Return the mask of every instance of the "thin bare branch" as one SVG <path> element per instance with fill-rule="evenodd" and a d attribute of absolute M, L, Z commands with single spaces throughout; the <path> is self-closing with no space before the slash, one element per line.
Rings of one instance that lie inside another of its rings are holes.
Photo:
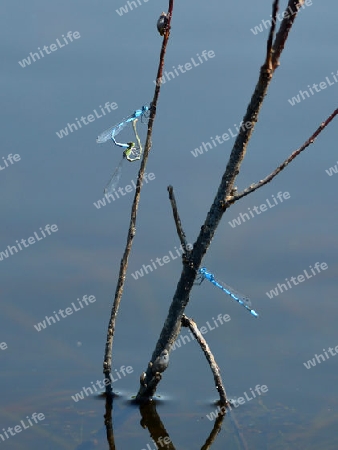
<path fill-rule="evenodd" d="M 272 58 L 272 49 L 274 34 L 275 34 L 276 24 L 277 15 L 279 7 L 279 0 L 275 0 L 273 4 L 272 13 L 271 25 L 267 42 L 267 48 L 266 61 L 265 63 L 267 67 L 271 68 Z"/>
<path fill-rule="evenodd" d="M 191 319 L 184 315 L 183 314 L 181 323 L 183 327 L 188 327 L 196 339 L 206 357 L 214 377 L 215 386 L 220 398 L 220 402 L 222 406 L 227 406 L 228 402 L 227 403 L 225 388 L 224 388 L 219 368 L 211 351 L 207 343 L 202 334 L 199 330 L 194 320 Z"/>
<path fill-rule="evenodd" d="M 185 233 L 183 229 L 178 211 L 176 201 L 173 190 L 173 186 L 168 186 L 169 197 L 171 204 L 173 212 L 174 219 L 176 226 L 177 233 L 181 243 L 183 249 L 185 254 L 186 254 L 191 250 L 189 249 L 188 248 L 188 244 L 187 242 Z"/>
<path fill-rule="evenodd" d="M 151 147 L 151 141 L 153 125 L 156 115 L 156 107 L 160 91 L 161 83 L 156 83 L 154 95 L 151 105 L 148 125 L 148 129 L 143 157 L 141 163 L 138 175 L 133 203 L 132 206 L 126 245 L 123 256 L 120 263 L 120 268 L 111 315 L 109 321 L 105 348 L 105 352 L 103 366 L 103 371 L 105 378 L 106 390 L 106 394 L 112 396 L 112 390 L 110 376 L 112 364 L 112 349 L 115 330 L 116 319 L 123 292 L 126 276 L 129 258 L 131 251 L 133 239 L 136 233 L 136 224 L 137 212 L 140 199 L 141 190 L 143 177 L 145 172 L 147 162 Z M 168 21 L 162 44 L 158 69 L 157 74 L 157 80 L 161 80 L 163 71 L 165 55 L 170 33 L 170 26 L 173 9 L 174 0 L 169 0 Z"/>
<path fill-rule="evenodd" d="M 273 50 L 272 67 L 274 71 L 279 65 L 280 56 L 283 50 L 290 31 L 297 16 L 298 11 L 303 5 L 305 0 L 289 0 L 288 5 L 283 15 L 284 17 L 281 24 L 273 45 Z"/>
<path fill-rule="evenodd" d="M 227 207 L 235 202 L 266 184 L 272 181 L 275 176 L 276 176 L 292 161 L 302 152 L 313 143 L 318 136 L 328 125 L 334 118 L 338 113 L 338 107 L 317 129 L 303 145 L 296 150 L 280 165 L 269 175 L 255 184 L 250 185 L 248 188 L 234 196 L 229 196 L 227 200 Z"/>

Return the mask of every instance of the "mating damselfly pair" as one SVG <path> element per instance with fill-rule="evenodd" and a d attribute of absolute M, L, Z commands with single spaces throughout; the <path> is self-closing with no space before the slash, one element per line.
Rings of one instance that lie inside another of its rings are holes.
<path fill-rule="evenodd" d="M 127 159 L 130 163 L 140 159 L 142 155 L 142 147 L 136 128 L 136 124 L 137 120 L 148 116 L 151 107 L 146 106 L 142 106 L 142 108 L 137 110 L 132 114 L 115 125 L 102 132 L 97 138 L 96 143 L 104 143 L 111 139 L 115 145 L 124 149 L 121 161 L 119 163 L 108 182 L 104 190 L 104 194 L 111 194 L 117 186 L 122 172 L 122 165 L 124 160 Z M 133 128 L 137 143 L 134 142 L 122 143 L 117 142 L 115 138 L 129 123 L 132 123 Z"/>

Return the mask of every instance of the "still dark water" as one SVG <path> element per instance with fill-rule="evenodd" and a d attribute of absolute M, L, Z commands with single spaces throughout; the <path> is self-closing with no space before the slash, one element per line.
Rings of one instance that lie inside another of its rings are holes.
<path fill-rule="evenodd" d="M 214 197 L 264 57 L 271 1 L 216 2 L 176 2 L 165 68 L 169 73 L 162 87 L 153 136 L 153 145 L 147 168 L 148 178 L 142 193 L 135 238 L 114 341 L 114 390 L 118 393 L 113 406 L 113 435 L 115 448 L 133 450 L 161 448 L 194 449 L 338 449 L 337 334 L 338 217 L 336 196 L 338 181 L 337 122 L 333 122 L 312 145 L 271 183 L 233 205 L 222 220 L 204 263 L 217 276 L 248 295 L 260 316 L 257 320 L 207 281 L 194 288 L 186 313 L 207 330 L 206 337 L 220 367 L 228 396 L 244 399 L 220 422 L 211 417 L 217 398 L 213 380 L 203 354 L 184 328 L 151 409 L 140 409 L 129 401 L 138 390 L 140 373 L 145 370 L 166 316 L 181 270 L 180 249 L 166 189 L 172 183 L 188 242 L 194 242 Z M 0 359 L 0 447 L 4 449 L 109 449 L 104 421 L 105 403 L 102 393 L 102 365 L 106 332 L 121 257 L 125 244 L 138 164 L 125 163 L 119 185 L 125 190 L 109 204 L 103 204 L 103 189 L 122 153 L 110 142 L 98 146 L 95 136 L 152 99 L 161 42 L 155 23 L 168 4 L 151 0 L 124 1 L 22 2 L 15 0 L 1 5 L 2 69 L 2 144 L 0 158 L 2 229 L 0 240 L 1 270 Z M 337 106 L 336 26 L 338 9 L 336 2 L 329 0 L 324 4 L 308 0 L 295 23 L 267 97 L 236 184 L 240 190 L 266 176 L 304 141 Z M 122 143 L 132 138 L 131 128 L 120 133 Z M 139 122 L 138 129 L 143 143 L 147 126 Z M 193 66 L 183 74 L 178 67 L 189 63 Z M 226 315 L 231 319 L 220 324 L 217 318 Z M 202 53 L 215 56 L 200 61 Z"/>

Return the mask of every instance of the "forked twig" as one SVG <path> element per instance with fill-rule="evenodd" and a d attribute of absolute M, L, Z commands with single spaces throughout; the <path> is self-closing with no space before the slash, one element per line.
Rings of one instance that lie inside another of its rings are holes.
<path fill-rule="evenodd" d="M 299 10 L 304 4 L 305 0 L 289 0 L 288 5 L 283 15 L 284 16 L 282 21 L 278 32 L 277 32 L 275 40 L 273 45 L 273 49 L 272 66 L 274 71 L 278 67 L 280 63 L 279 61 L 290 31 L 297 16 Z"/>
<path fill-rule="evenodd" d="M 261 68 L 258 81 L 248 106 L 230 156 L 228 163 L 217 192 L 198 237 L 192 249 L 183 260 L 183 269 L 165 322 L 151 359 L 152 364 L 164 349 L 169 351 L 179 334 L 183 315 L 189 300 L 190 293 L 203 258 L 212 241 L 218 225 L 224 213 L 229 206 L 234 183 L 246 153 L 247 146 L 257 122 L 260 110 L 275 70 L 278 66 L 280 57 L 291 28 L 300 7 L 304 4 L 304 0 L 288 0 L 288 10 L 291 6 L 293 12 L 292 16 L 285 14 L 279 29 L 273 42 L 276 20 L 272 21 L 271 28 L 267 44 L 267 55 L 264 63 Z M 149 365 L 137 395 L 137 401 L 146 401 L 153 396 L 161 377 L 155 377 Z M 184 242 L 185 236 L 182 232 L 180 223 L 174 215 L 176 226 L 180 240 Z M 274 0 L 272 17 L 276 18 L 279 4 L 278 0 Z"/>
<path fill-rule="evenodd" d="M 284 168 L 302 152 L 309 146 L 314 143 L 315 140 L 318 136 L 328 125 L 334 118 L 338 113 L 338 107 L 317 129 L 303 144 L 303 145 L 296 150 L 280 165 L 270 174 L 266 177 L 255 184 L 250 185 L 249 187 L 234 196 L 229 196 L 227 199 L 227 206 L 231 205 L 237 201 L 241 198 L 247 195 L 273 180 L 273 178 L 279 174 Z"/>

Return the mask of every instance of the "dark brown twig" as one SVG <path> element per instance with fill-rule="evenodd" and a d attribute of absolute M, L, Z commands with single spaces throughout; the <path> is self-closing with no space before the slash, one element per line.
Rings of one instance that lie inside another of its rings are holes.
<path fill-rule="evenodd" d="M 169 434 L 161 420 L 156 408 L 156 402 L 148 402 L 150 403 L 140 405 L 139 410 L 142 417 L 140 423 L 143 429 L 147 428 L 149 431 L 151 439 L 155 442 L 156 449 L 171 450 L 175 450 L 175 447 L 169 436 Z M 147 446 L 148 449 L 151 448 Z"/>
<path fill-rule="evenodd" d="M 120 268 L 111 315 L 109 321 L 105 348 L 105 352 L 103 366 L 103 372 L 105 377 L 106 391 L 107 396 L 112 396 L 112 390 L 110 376 L 112 364 L 112 349 L 115 330 L 116 319 L 123 292 L 129 258 L 132 246 L 132 242 L 136 232 L 136 224 L 137 212 L 140 199 L 141 190 L 143 177 L 145 172 L 147 162 L 151 147 L 151 141 L 153 125 L 156 114 L 156 107 L 160 91 L 161 83 L 156 83 L 155 91 L 150 110 L 150 115 L 148 124 L 148 128 L 144 152 L 139 171 L 136 186 L 134 198 L 132 206 L 126 245 L 124 253 L 120 263 Z M 174 0 L 169 0 L 168 23 L 164 34 L 160 56 L 159 66 L 157 73 L 157 80 L 161 80 L 163 71 L 165 55 L 170 33 L 170 27 L 172 14 L 173 10 Z"/>
<path fill-rule="evenodd" d="M 208 437 L 203 445 L 202 444 L 201 450 L 207 450 L 211 449 L 218 435 L 221 431 L 222 427 L 222 425 L 225 415 L 224 413 L 219 413 L 215 421 L 213 428 Z"/>
<path fill-rule="evenodd" d="M 187 242 L 185 233 L 182 226 L 177 207 L 176 200 L 174 195 L 173 188 L 172 186 L 168 186 L 169 198 L 171 203 L 174 219 L 176 226 L 177 233 L 181 243 L 183 249 L 185 254 L 187 254 L 190 250 L 190 248 L 188 248 L 188 244 Z"/>
<path fill-rule="evenodd" d="M 194 320 L 191 319 L 184 315 L 183 315 L 181 322 L 183 327 L 188 327 L 196 339 L 202 350 L 208 362 L 214 378 L 215 384 L 216 389 L 220 397 L 220 402 L 222 406 L 227 406 L 228 403 L 226 398 L 226 394 L 221 377 L 220 370 L 210 349 L 207 343 L 202 334 L 199 330 Z"/>
<path fill-rule="evenodd" d="M 285 11 L 288 14 L 284 16 L 278 32 L 275 39 L 273 46 L 272 67 L 274 71 L 280 63 L 279 61 L 290 31 L 296 18 L 298 12 L 304 3 L 305 0 L 289 0 L 288 5 Z"/>
<path fill-rule="evenodd" d="M 277 15 L 279 7 L 279 0 L 275 0 L 273 6 L 271 25 L 267 42 L 267 49 L 266 60 L 265 62 L 266 66 L 272 68 L 271 64 L 272 62 L 272 48 L 274 35 L 276 27 L 276 23 Z"/>

